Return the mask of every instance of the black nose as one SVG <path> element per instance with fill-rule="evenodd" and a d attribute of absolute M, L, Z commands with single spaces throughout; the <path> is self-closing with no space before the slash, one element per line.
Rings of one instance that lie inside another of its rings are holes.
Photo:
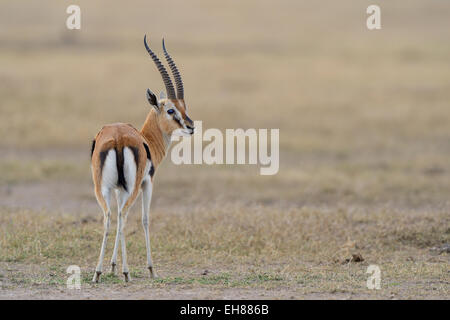
<path fill-rule="evenodd" d="M 186 127 L 190 130 L 191 130 L 190 134 L 192 135 L 194 132 L 195 127 L 192 127 L 188 125 Z"/>

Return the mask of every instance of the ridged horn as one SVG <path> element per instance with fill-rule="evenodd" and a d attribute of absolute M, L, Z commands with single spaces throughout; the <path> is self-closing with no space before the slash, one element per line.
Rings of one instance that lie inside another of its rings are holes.
<path fill-rule="evenodd" d="M 144 37 L 144 43 L 145 47 L 160 73 L 164 83 L 169 100 L 170 99 L 176 99 L 176 96 L 174 88 L 171 80 L 165 68 L 159 59 L 156 55 L 149 47 L 146 40 L 146 34 Z"/>
<path fill-rule="evenodd" d="M 180 74 L 173 60 L 167 51 L 165 46 L 164 37 L 162 40 L 162 44 L 165 57 L 170 68 L 175 81 L 176 86 L 177 98 L 180 99 L 184 99 L 184 89 L 182 79 Z"/>

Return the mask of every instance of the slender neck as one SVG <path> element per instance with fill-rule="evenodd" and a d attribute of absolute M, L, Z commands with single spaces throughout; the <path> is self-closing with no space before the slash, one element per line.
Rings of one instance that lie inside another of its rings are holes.
<path fill-rule="evenodd" d="M 158 116 L 156 110 L 152 109 L 147 116 L 147 117 L 140 132 L 144 137 L 148 144 L 150 151 L 153 164 L 155 168 L 159 165 L 164 158 L 167 151 L 170 146 L 171 141 L 171 137 L 163 132 L 159 126 L 158 121 Z"/>

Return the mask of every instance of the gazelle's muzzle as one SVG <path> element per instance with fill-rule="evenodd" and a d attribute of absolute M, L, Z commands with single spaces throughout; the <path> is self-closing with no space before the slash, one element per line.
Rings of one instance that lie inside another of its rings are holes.
<path fill-rule="evenodd" d="M 189 130 L 189 134 L 192 134 L 190 135 L 194 134 L 195 130 L 195 127 L 192 126 L 192 128 L 190 125 L 186 125 L 187 129 Z"/>

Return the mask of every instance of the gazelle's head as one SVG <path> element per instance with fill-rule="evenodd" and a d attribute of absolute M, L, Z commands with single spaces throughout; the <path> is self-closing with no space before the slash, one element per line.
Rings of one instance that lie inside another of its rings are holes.
<path fill-rule="evenodd" d="M 156 111 L 159 126 L 162 132 L 170 136 L 173 134 L 178 135 L 184 135 L 188 136 L 194 134 L 194 124 L 187 114 L 187 110 L 184 98 L 184 90 L 181 76 L 174 62 L 165 48 L 164 39 L 163 40 L 163 48 L 165 57 L 168 63 L 175 81 L 176 87 L 176 92 L 169 76 L 164 66 L 149 47 L 146 41 L 146 35 L 144 41 L 145 46 L 152 59 L 156 65 L 162 77 L 166 89 L 167 95 L 163 92 L 160 93 L 159 100 L 156 96 L 150 89 L 147 89 L 147 99 Z"/>

